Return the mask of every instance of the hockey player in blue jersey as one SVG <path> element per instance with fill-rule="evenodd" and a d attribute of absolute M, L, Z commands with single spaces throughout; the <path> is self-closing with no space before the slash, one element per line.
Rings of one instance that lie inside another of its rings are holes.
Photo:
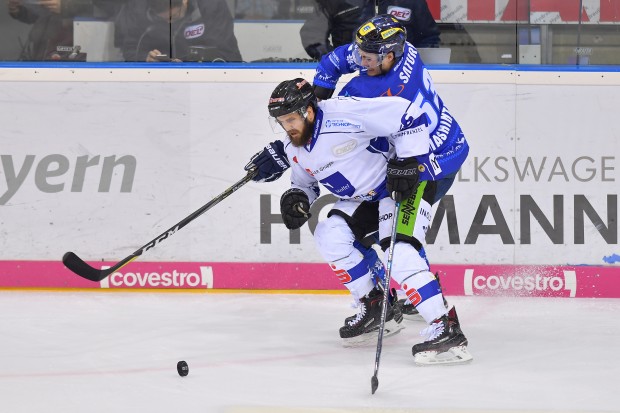
<path fill-rule="evenodd" d="M 437 200 L 443 197 L 452 184 L 458 171 L 468 155 L 469 147 L 458 123 L 450 113 L 435 89 L 430 73 L 421 60 L 415 47 L 406 41 L 407 35 L 405 29 L 399 21 L 390 15 L 379 15 L 362 24 L 356 33 L 355 43 L 337 48 L 320 60 L 313 82 L 316 96 L 320 99 L 326 99 L 332 96 L 337 82 L 342 75 L 359 71 L 359 75 L 351 79 L 338 94 L 342 96 L 375 97 L 382 96 L 398 96 L 409 100 L 426 114 L 430 123 L 428 128 L 431 136 L 431 149 L 428 154 L 417 158 L 420 163 L 429 166 L 419 179 L 438 181 Z"/>
<path fill-rule="evenodd" d="M 370 19 L 357 29 L 355 42 L 349 45 L 341 46 L 322 58 L 317 68 L 313 82 L 316 96 L 320 99 L 327 99 L 331 97 L 341 75 L 359 71 L 359 75 L 353 78 L 344 86 L 338 95 L 363 97 L 396 96 L 408 99 L 428 116 L 431 145 L 429 153 L 415 157 L 416 161 L 428 167 L 420 176 L 420 180 L 437 182 L 437 190 L 431 204 L 438 202 L 446 193 L 452 185 L 458 171 L 468 155 L 469 147 L 459 124 L 452 116 L 436 91 L 430 74 L 420 58 L 415 47 L 406 41 L 407 35 L 405 29 L 399 21 L 390 15 L 380 15 Z M 284 157 L 281 142 L 275 140 L 253 159 L 254 163 L 259 169 L 259 173 L 255 179 L 264 181 L 277 179 L 289 166 L 280 159 Z M 403 314 L 416 314 L 415 308 L 407 301 L 401 300 Z M 372 249 L 359 244 L 360 250 L 372 257 L 373 253 Z"/>
<path fill-rule="evenodd" d="M 282 219 L 289 230 L 300 228 L 310 217 L 310 207 L 319 195 L 319 183 L 338 198 L 325 220 L 318 223 L 314 235 L 317 248 L 341 281 L 360 302 L 358 316 L 348 318 L 340 329 L 340 336 L 348 344 L 359 344 L 377 336 L 380 321 L 383 294 L 373 281 L 372 265 L 354 244 L 365 234 L 378 230 L 380 243 L 385 251 L 389 245 L 393 218 L 398 220 L 398 229 L 392 263 L 392 277 L 405 291 L 429 326 L 425 330 L 427 340 L 412 347 L 414 362 L 418 364 L 461 363 L 472 359 L 454 307 L 446 309 L 438 281 L 430 271 L 421 243 L 430 224 L 431 206 L 437 187 L 436 181 L 419 179 L 427 167 L 417 161 L 417 157 L 426 155 L 433 144 L 429 134 L 427 113 L 407 99 L 396 97 L 367 98 L 341 97 L 318 102 L 310 84 L 301 78 L 279 83 L 269 98 L 268 112 L 286 132 L 288 137 L 282 142 L 285 157 L 291 165 L 291 188 L 282 195 L 280 203 Z M 384 334 L 391 335 L 400 330 L 401 316 L 389 301 Z M 402 207 L 394 217 L 395 202 L 393 198 L 398 199 Z"/>

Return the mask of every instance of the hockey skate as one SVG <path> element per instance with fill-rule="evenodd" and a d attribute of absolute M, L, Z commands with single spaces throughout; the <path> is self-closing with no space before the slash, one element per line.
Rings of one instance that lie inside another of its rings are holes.
<path fill-rule="evenodd" d="M 423 366 L 434 365 L 439 365 L 460 364 L 470 362 L 473 358 L 467 349 L 468 341 L 461 329 L 456 311 L 453 306 L 447 314 L 433 321 L 430 325 L 420 333 L 426 336 L 426 341 L 412 346 L 412 352 L 415 364 Z"/>
<path fill-rule="evenodd" d="M 383 296 L 383 292 L 378 288 L 374 288 L 367 296 L 362 298 L 359 303 L 359 311 L 357 315 L 346 317 L 344 326 L 340 328 L 340 336 L 343 340 L 343 346 L 348 347 L 355 347 L 362 346 L 366 344 L 375 344 L 378 336 L 381 319 Z M 391 299 L 388 299 L 386 318 L 385 322 L 384 337 L 388 337 L 398 333 L 401 329 L 402 315 L 396 305 L 392 305 Z"/>

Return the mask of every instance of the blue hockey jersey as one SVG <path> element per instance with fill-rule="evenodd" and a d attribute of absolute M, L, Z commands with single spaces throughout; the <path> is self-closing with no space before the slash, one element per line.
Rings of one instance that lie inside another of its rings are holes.
<path fill-rule="evenodd" d="M 388 73 L 380 76 L 368 76 L 365 69 L 354 62 L 352 45 L 341 46 L 322 58 L 317 68 L 313 83 L 324 88 L 334 89 L 341 75 L 358 71 L 359 75 L 350 80 L 339 93 L 342 96 L 374 97 L 385 96 L 397 96 L 407 99 L 422 110 L 428 117 L 430 137 L 430 148 L 427 154 L 415 156 L 419 162 L 428 166 L 420 178 L 424 180 L 439 180 L 458 171 L 468 155 L 469 146 L 459 124 L 450 113 L 435 89 L 431 76 L 412 44 L 406 42 L 403 56 Z"/>

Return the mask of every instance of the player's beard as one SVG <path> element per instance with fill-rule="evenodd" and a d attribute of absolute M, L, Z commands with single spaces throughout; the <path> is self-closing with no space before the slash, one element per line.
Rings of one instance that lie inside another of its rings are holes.
<path fill-rule="evenodd" d="M 304 123 L 303 127 L 301 131 L 294 129 L 288 131 L 288 135 L 291 142 L 294 146 L 299 147 L 307 145 L 311 140 L 314 128 L 314 122 L 310 122 L 307 118 L 304 119 Z"/>

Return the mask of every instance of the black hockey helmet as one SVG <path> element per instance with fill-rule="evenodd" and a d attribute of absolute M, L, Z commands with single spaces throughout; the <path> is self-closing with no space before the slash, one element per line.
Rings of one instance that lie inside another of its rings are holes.
<path fill-rule="evenodd" d="M 374 16 L 365 22 L 357 29 L 355 39 L 355 45 L 364 52 L 377 54 L 383 57 L 392 51 L 397 59 L 403 55 L 405 42 L 407 38 L 406 29 L 396 18 L 387 14 Z"/>
<path fill-rule="evenodd" d="M 310 105 L 316 107 L 317 100 L 312 87 L 309 82 L 301 78 L 298 78 L 281 82 L 273 91 L 269 100 L 268 107 L 270 116 L 276 118 L 280 116 L 295 112 L 299 112 L 303 116 L 305 116 L 306 108 Z"/>

